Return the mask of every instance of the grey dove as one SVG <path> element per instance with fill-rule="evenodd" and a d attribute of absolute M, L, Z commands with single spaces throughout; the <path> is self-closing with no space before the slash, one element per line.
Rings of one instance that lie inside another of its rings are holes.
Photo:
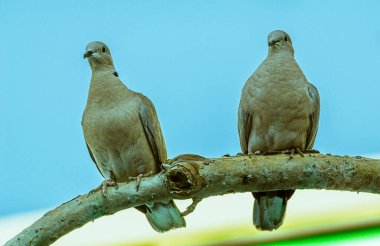
<path fill-rule="evenodd" d="M 238 113 L 238 128 L 240 143 L 243 154 L 268 153 L 290 153 L 292 158 L 294 153 L 311 152 L 316 136 L 318 127 L 320 104 L 319 94 L 317 90 L 306 78 L 294 58 L 294 51 L 291 39 L 284 31 L 277 30 L 269 33 L 267 41 L 269 47 L 268 56 L 246 82 L 242 92 Z M 252 193 L 255 199 L 253 213 L 253 222 L 256 228 L 262 230 L 271 230 L 276 229 L 282 224 L 286 209 L 287 202 L 293 194 L 295 190 L 282 190 L 269 192 L 258 192 Z"/>
<path fill-rule="evenodd" d="M 102 175 L 107 180 L 117 182 L 129 182 L 131 177 L 140 177 L 145 174 L 161 172 L 161 165 L 167 158 L 167 151 L 155 108 L 151 101 L 143 95 L 127 88 L 119 78 L 114 66 L 109 48 L 102 42 L 95 41 L 88 44 L 84 56 L 89 62 L 92 72 L 91 82 L 88 95 L 87 104 L 82 119 L 82 126 L 86 143 L 91 157 Z M 152 228 L 160 233 L 174 228 L 185 227 L 185 221 L 174 202 L 171 200 L 166 202 L 150 203 L 136 208 L 145 214 Z"/>

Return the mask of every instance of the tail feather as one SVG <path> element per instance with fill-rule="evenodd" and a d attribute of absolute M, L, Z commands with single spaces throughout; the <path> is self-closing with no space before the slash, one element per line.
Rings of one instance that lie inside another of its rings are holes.
<path fill-rule="evenodd" d="M 146 204 L 146 212 L 145 214 L 152 228 L 158 232 L 165 232 L 177 228 L 185 227 L 186 223 L 183 217 L 173 201 L 169 201 L 168 203 L 161 202 L 157 203 Z"/>
<path fill-rule="evenodd" d="M 287 201 L 291 196 L 294 192 L 294 190 L 287 191 L 263 192 L 257 193 L 253 193 L 255 198 L 253 213 L 253 222 L 256 228 L 260 230 L 268 230 L 270 231 L 278 228 L 283 222 L 286 210 Z"/>

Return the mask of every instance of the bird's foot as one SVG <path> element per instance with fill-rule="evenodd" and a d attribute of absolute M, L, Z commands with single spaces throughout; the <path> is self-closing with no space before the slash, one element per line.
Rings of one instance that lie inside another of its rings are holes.
<path fill-rule="evenodd" d="M 264 155 L 265 153 L 261 151 L 255 151 L 254 153 L 250 153 L 246 154 L 240 152 L 236 154 L 236 157 L 245 156 L 247 156 L 251 158 L 252 157 L 256 155 Z M 224 156 L 226 156 L 225 154 Z"/>
<path fill-rule="evenodd" d="M 304 154 L 321 153 L 317 150 L 310 149 L 302 150 L 302 151 L 297 147 L 298 148 L 293 148 L 288 150 L 284 150 L 280 152 L 283 154 L 289 154 L 289 159 L 293 159 L 295 154 L 298 154 L 303 157 L 306 155 Z"/>
<path fill-rule="evenodd" d="M 281 152 L 273 151 L 256 151 L 253 153 L 244 154 L 239 152 L 236 156 L 249 156 L 247 157 L 251 158 L 258 155 L 271 155 L 278 154 Z"/>
<path fill-rule="evenodd" d="M 108 186 L 113 186 L 118 187 L 117 183 L 114 180 L 110 179 L 106 179 L 108 180 L 104 180 L 101 185 L 102 191 L 103 196 L 106 198 L 107 198 L 106 195 L 106 190 Z"/>
<path fill-rule="evenodd" d="M 153 171 L 150 171 L 150 172 L 143 174 L 139 174 L 138 176 L 134 177 L 129 177 L 129 180 L 136 180 L 137 182 L 136 187 L 136 191 L 138 191 L 142 178 L 151 176 L 153 175 Z"/>
<path fill-rule="evenodd" d="M 319 151 L 311 149 L 309 149 L 301 151 L 300 148 L 296 147 L 298 148 L 294 148 L 283 150 L 278 150 L 260 151 L 255 151 L 254 153 L 250 154 L 249 155 L 249 156 L 260 155 L 270 155 L 285 154 L 289 154 L 289 159 L 293 159 L 295 155 L 295 154 L 299 154 L 300 156 L 304 157 L 304 154 L 309 153 L 319 153 Z"/>
<path fill-rule="evenodd" d="M 102 190 L 102 194 L 105 199 L 107 199 L 106 192 L 107 187 L 109 186 L 113 186 L 118 187 L 117 183 L 113 180 L 112 179 L 108 179 L 106 180 L 105 180 L 96 188 L 90 191 L 90 194 L 94 193 L 100 190 Z"/>
<path fill-rule="evenodd" d="M 304 157 L 304 153 L 297 147 L 298 148 L 293 148 L 285 150 L 280 151 L 281 154 L 289 154 L 289 160 L 293 159 L 295 154 L 297 153 L 298 154 L 302 156 L 303 157 Z"/>
<path fill-rule="evenodd" d="M 250 157 L 258 155 L 273 155 L 282 154 L 282 151 L 276 151 L 270 150 L 268 151 L 256 151 L 252 153 L 249 153 L 248 156 Z"/>
<path fill-rule="evenodd" d="M 277 151 L 256 151 L 253 153 L 248 155 L 272 155 L 277 154 Z"/>
<path fill-rule="evenodd" d="M 193 203 L 189 205 L 184 212 L 181 212 L 182 217 L 183 216 L 186 216 L 194 211 L 199 202 L 203 201 L 202 200 L 202 198 L 201 198 L 196 197 L 192 198 Z"/>

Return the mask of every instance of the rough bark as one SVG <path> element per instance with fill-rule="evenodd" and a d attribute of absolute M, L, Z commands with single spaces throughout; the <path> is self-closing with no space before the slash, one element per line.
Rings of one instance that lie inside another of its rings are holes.
<path fill-rule="evenodd" d="M 50 211 L 37 221 L 10 240 L 6 245 L 47 245 L 55 241 L 62 236 L 79 227 L 102 216 L 112 214 L 121 210 L 137 206 L 148 202 L 172 199 L 194 199 L 197 203 L 203 198 L 211 196 L 237 192 L 251 192 L 287 189 L 317 189 L 340 190 L 361 192 L 380 193 L 380 160 L 356 157 L 327 155 L 317 154 L 309 154 L 304 157 L 296 155 L 294 159 L 290 160 L 288 155 L 224 157 L 212 159 L 180 158 L 164 171 L 151 177 L 143 178 L 137 191 L 135 182 L 123 183 L 116 187 L 107 187 L 105 198 L 100 188 L 87 194 L 79 196 Z M 195 204 L 190 210 L 186 214 L 195 208 Z"/>

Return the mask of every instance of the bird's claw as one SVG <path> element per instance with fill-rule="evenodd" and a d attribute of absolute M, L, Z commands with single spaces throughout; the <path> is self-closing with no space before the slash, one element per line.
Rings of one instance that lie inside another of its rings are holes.
<path fill-rule="evenodd" d="M 98 189 L 100 189 L 101 187 L 103 197 L 106 199 L 107 199 L 106 191 L 108 186 L 113 186 L 118 187 L 117 183 L 114 180 L 110 179 L 106 179 L 108 180 L 104 180 L 101 185 L 100 185 Z"/>
<path fill-rule="evenodd" d="M 300 156 L 304 157 L 304 153 L 298 148 L 295 149 L 295 150 L 297 154 L 302 155 Z M 293 156 L 294 158 L 294 153 Z"/>
<path fill-rule="evenodd" d="M 304 154 L 309 153 L 319 153 L 319 151 L 311 149 L 311 150 L 309 149 L 301 151 L 301 149 L 297 147 L 298 148 L 294 148 L 283 150 L 278 150 L 280 151 L 275 150 L 263 151 L 255 151 L 254 153 L 248 154 L 248 156 L 261 155 L 268 155 L 285 154 L 289 154 L 289 158 L 290 160 L 294 158 L 295 154 L 299 154 L 302 157 L 304 157 Z"/>
<path fill-rule="evenodd" d="M 319 153 L 319 151 L 311 149 L 302 150 L 301 152 L 301 149 L 297 147 L 298 148 L 293 148 L 289 150 L 285 150 L 281 152 L 284 154 L 288 154 L 290 155 L 289 159 L 293 159 L 295 154 L 299 154 L 302 157 L 304 157 L 306 153 Z"/>
<path fill-rule="evenodd" d="M 106 179 L 108 180 L 104 180 L 98 187 L 94 189 L 89 192 L 91 194 L 96 192 L 100 190 L 102 190 L 102 194 L 105 199 L 107 199 L 106 190 L 108 185 L 109 186 L 113 186 L 118 187 L 117 183 L 114 180 L 110 179 Z"/>
<path fill-rule="evenodd" d="M 236 154 L 236 157 L 245 156 L 247 156 L 251 158 L 252 157 L 256 155 L 259 155 L 263 153 L 261 151 L 257 151 L 253 153 L 244 154 L 240 152 Z M 227 154 L 222 157 L 226 157 L 231 156 Z"/>
<path fill-rule="evenodd" d="M 117 183 L 114 180 L 110 179 L 106 179 L 108 180 L 104 180 L 101 185 L 102 189 L 102 193 L 105 198 L 107 198 L 106 194 L 106 190 L 108 186 L 113 186 L 118 187 Z"/>
<path fill-rule="evenodd" d="M 138 191 L 141 181 L 143 177 L 148 177 L 153 175 L 153 171 L 150 171 L 150 172 L 143 174 L 139 174 L 138 176 L 134 177 L 129 177 L 129 180 L 136 180 L 137 182 L 136 187 L 136 191 Z"/>
<path fill-rule="evenodd" d="M 270 155 L 285 154 L 289 154 L 289 159 L 293 159 L 295 155 L 295 154 L 299 154 L 302 157 L 304 157 L 304 154 L 309 153 L 307 154 L 317 153 L 321 153 L 317 150 L 312 149 L 308 149 L 301 151 L 301 149 L 297 147 L 298 148 L 294 148 L 283 150 L 275 150 L 261 151 L 259 150 L 252 153 L 247 154 L 247 156 L 251 158 L 252 157 L 258 155 Z M 243 156 L 243 154 L 239 153 L 238 152 L 237 156 Z"/>
<path fill-rule="evenodd" d="M 273 150 L 265 151 L 258 151 L 260 150 L 256 151 L 252 153 L 248 154 L 249 156 L 262 155 L 273 155 L 280 154 L 283 152 L 279 151 L 271 151 Z"/>
<path fill-rule="evenodd" d="M 250 158 L 251 158 L 257 155 L 261 155 L 264 154 L 260 151 L 256 151 L 253 153 L 249 153 L 246 155 Z"/>
<path fill-rule="evenodd" d="M 288 154 L 290 155 L 289 158 L 290 160 L 293 159 L 295 154 L 299 154 L 301 157 L 305 157 L 305 154 L 321 153 L 317 150 L 311 149 L 302 150 L 301 152 L 301 149 L 297 147 L 298 148 L 293 148 L 289 150 L 284 150 L 280 152 L 284 154 Z"/>
<path fill-rule="evenodd" d="M 191 199 L 194 201 L 188 206 L 184 212 L 181 212 L 182 217 L 183 216 L 186 216 L 193 212 L 200 201 L 202 201 L 202 198 L 195 197 Z"/>

